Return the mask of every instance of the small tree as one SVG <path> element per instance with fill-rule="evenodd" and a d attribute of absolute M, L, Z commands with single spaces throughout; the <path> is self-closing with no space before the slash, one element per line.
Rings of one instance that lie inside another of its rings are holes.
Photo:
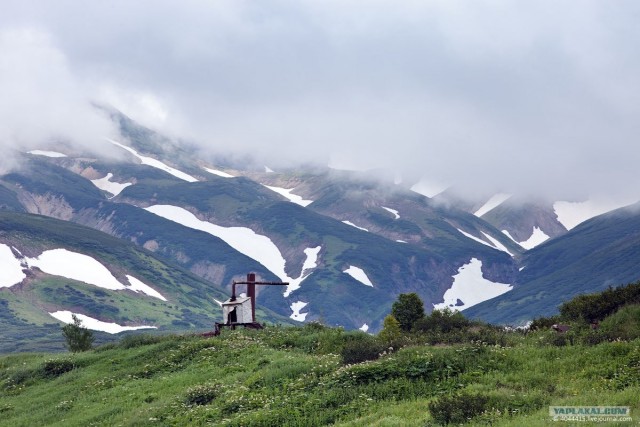
<path fill-rule="evenodd" d="M 94 341 L 93 332 L 82 326 L 82 322 L 74 313 L 72 316 L 73 323 L 65 325 L 62 329 L 62 333 L 65 338 L 68 349 L 73 352 L 80 352 L 90 350 Z"/>
<path fill-rule="evenodd" d="M 424 306 L 422 301 L 416 293 L 409 293 L 407 294 L 400 294 L 397 301 L 393 303 L 391 313 L 395 319 L 399 322 L 402 330 L 407 332 L 410 331 L 414 323 L 425 316 Z"/>
<path fill-rule="evenodd" d="M 384 320 L 383 325 L 383 329 L 380 331 L 378 336 L 380 340 L 388 346 L 395 346 L 396 342 L 399 340 L 402 335 L 400 324 L 396 318 L 392 315 L 387 315 Z"/>
<path fill-rule="evenodd" d="M 431 314 L 421 319 L 414 323 L 414 329 L 421 332 L 433 332 L 437 331 L 445 333 L 466 328 L 472 324 L 463 314 L 458 311 L 452 311 L 449 307 L 439 310 L 433 310 Z"/>

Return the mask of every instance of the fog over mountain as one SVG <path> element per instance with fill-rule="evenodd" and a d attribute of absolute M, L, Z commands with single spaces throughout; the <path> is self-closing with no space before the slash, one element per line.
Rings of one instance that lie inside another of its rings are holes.
<path fill-rule="evenodd" d="M 354 169 L 386 168 L 401 173 L 406 180 L 425 179 L 455 184 L 471 192 L 490 191 L 517 192 L 567 198 L 592 193 L 614 198 L 638 196 L 639 125 L 640 106 L 639 3 L 631 1 L 597 2 L 540 1 L 526 4 L 498 1 L 463 3 L 447 1 L 275 1 L 124 1 L 104 2 L 7 0 L 0 18 L 0 145 L 23 149 L 64 141 L 99 150 L 108 145 L 102 137 L 116 135 L 111 123 L 92 103 L 109 104 L 142 123 L 176 137 L 186 138 L 212 153 L 252 153 L 274 167 L 296 161 L 313 162 Z"/>

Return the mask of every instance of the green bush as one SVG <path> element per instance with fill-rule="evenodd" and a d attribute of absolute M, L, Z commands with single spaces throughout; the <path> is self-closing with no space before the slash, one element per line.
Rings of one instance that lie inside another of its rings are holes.
<path fill-rule="evenodd" d="M 76 368 L 75 364 L 72 360 L 68 359 L 51 359 L 44 362 L 40 369 L 41 376 L 45 378 L 54 378 L 59 376 Z"/>
<path fill-rule="evenodd" d="M 20 369 L 9 376 L 7 380 L 4 385 L 4 389 L 8 391 L 14 390 L 20 386 L 28 383 L 38 377 L 38 373 L 30 369 Z"/>
<path fill-rule="evenodd" d="M 503 328 L 495 326 L 471 323 L 470 326 L 451 329 L 446 333 L 436 327 L 435 329 L 423 331 L 419 329 L 422 321 L 416 323 L 416 328 L 412 337 L 415 342 L 420 343 L 424 343 L 433 345 L 438 344 L 446 344 L 479 343 L 487 345 L 497 345 L 502 347 L 511 346 L 521 340 L 523 336 L 521 333 L 514 331 L 507 331 Z"/>
<path fill-rule="evenodd" d="M 557 316 L 535 318 L 531 323 L 529 327 L 530 331 L 545 330 L 549 330 L 553 325 L 563 322 L 559 315 L 555 315 Z"/>
<path fill-rule="evenodd" d="M 606 332 L 600 330 L 596 330 L 586 334 L 581 337 L 582 344 L 587 345 L 596 345 L 604 342 L 613 341 L 612 337 Z"/>
<path fill-rule="evenodd" d="M 363 333 L 361 334 L 351 336 L 349 340 L 346 341 L 341 352 L 342 359 L 344 364 L 353 364 L 377 359 L 385 349 L 385 345 L 374 337 Z"/>
<path fill-rule="evenodd" d="M 413 325 L 413 329 L 420 332 L 437 332 L 448 333 L 455 330 L 459 330 L 470 326 L 471 322 L 462 313 L 446 308 L 442 310 L 433 310 L 430 315 L 416 320 Z"/>
<path fill-rule="evenodd" d="M 481 394 L 464 391 L 459 393 L 441 397 L 429 403 L 429 410 L 435 423 L 442 425 L 466 423 L 474 419 L 488 425 L 494 424 L 499 418 L 510 417 L 535 411 L 547 404 L 547 398 L 540 392 L 507 395 L 501 394 Z"/>
<path fill-rule="evenodd" d="M 614 339 L 632 340 L 633 339 L 640 338 L 640 304 L 624 306 L 615 313 L 604 319 L 600 325 L 600 329 L 604 335 Z"/>
<path fill-rule="evenodd" d="M 571 300 L 562 304 L 559 309 L 562 317 L 567 320 L 588 322 L 599 321 L 614 313 L 623 306 L 631 304 L 640 304 L 640 282 L 615 288 L 610 287 L 603 292 L 576 296 Z"/>
<path fill-rule="evenodd" d="M 210 384 L 206 385 L 199 385 L 188 389 L 185 398 L 185 403 L 188 405 L 206 405 L 213 401 L 216 397 L 220 395 L 220 386 L 216 384 Z"/>
<path fill-rule="evenodd" d="M 378 335 L 378 337 L 385 345 L 396 348 L 399 346 L 399 342 L 402 336 L 402 332 L 400 327 L 400 323 L 391 315 L 387 315 L 384 320 L 383 324 L 383 328 Z"/>
<path fill-rule="evenodd" d="M 438 399 L 431 401 L 428 406 L 433 419 L 437 423 L 441 425 L 458 424 L 465 423 L 485 412 L 487 408 L 489 400 L 488 396 L 463 392 L 461 393 L 448 396 L 443 396 Z"/>
<path fill-rule="evenodd" d="M 392 357 L 387 357 L 374 361 L 351 366 L 340 373 L 336 380 L 338 385 L 359 385 L 397 379 L 405 379 L 413 381 L 425 381 L 429 382 L 446 380 L 456 377 L 465 372 L 471 367 L 487 370 L 495 368 L 495 362 L 491 361 L 490 352 L 483 346 L 458 347 L 454 352 L 436 352 L 432 353 L 410 348 L 406 348 L 394 353 Z"/>
<path fill-rule="evenodd" d="M 416 293 L 410 293 L 406 294 L 399 294 L 397 301 L 393 302 L 391 314 L 400 324 L 401 330 L 409 332 L 412 328 L 414 323 L 425 316 L 425 314 L 423 302 Z"/>
<path fill-rule="evenodd" d="M 66 344 L 70 351 L 75 352 L 80 352 L 90 350 L 95 339 L 92 332 L 83 326 L 81 320 L 77 318 L 75 314 L 72 314 L 73 323 L 65 325 L 61 330 L 66 341 Z"/>

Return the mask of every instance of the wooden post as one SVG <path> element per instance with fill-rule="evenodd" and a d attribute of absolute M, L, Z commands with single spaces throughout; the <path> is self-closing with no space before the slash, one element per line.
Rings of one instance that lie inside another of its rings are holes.
<path fill-rule="evenodd" d="M 256 322 L 255 313 L 256 300 L 255 289 L 255 273 L 247 273 L 247 296 L 250 298 L 251 302 L 252 318 L 252 322 Z"/>

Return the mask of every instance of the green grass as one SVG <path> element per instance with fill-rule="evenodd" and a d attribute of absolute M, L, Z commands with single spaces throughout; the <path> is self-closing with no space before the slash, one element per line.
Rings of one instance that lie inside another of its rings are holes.
<path fill-rule="evenodd" d="M 221 337 L 130 335 L 117 344 L 108 344 L 86 353 L 70 354 L 21 354 L 0 357 L 0 424 L 14 427 L 38 425 L 80 426 L 213 425 L 248 426 L 309 426 L 333 424 L 343 426 L 423 426 L 433 424 L 428 405 L 462 392 L 498 403 L 502 406 L 471 420 L 470 424 L 495 425 L 543 426 L 551 424 L 548 405 L 607 405 L 630 406 L 632 415 L 640 409 L 637 397 L 640 393 L 640 341 L 602 343 L 594 346 L 581 345 L 558 347 L 546 344 L 548 332 L 530 333 L 527 337 L 513 332 L 511 348 L 478 343 L 443 346 L 413 345 L 371 361 L 345 366 L 339 354 L 346 341 L 361 333 L 308 325 L 304 327 L 270 327 L 261 331 L 225 331 Z"/>

